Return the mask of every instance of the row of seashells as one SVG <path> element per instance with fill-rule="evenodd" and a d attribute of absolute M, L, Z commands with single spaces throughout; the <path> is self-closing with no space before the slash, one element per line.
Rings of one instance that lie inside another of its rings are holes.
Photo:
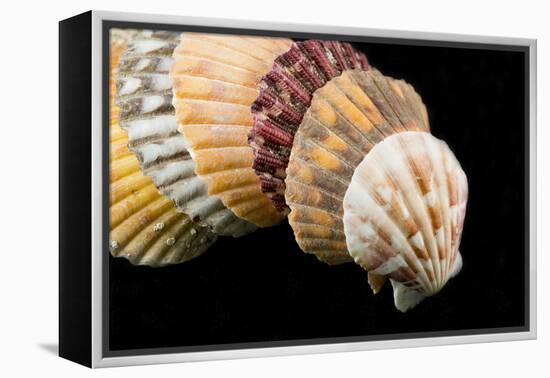
<path fill-rule="evenodd" d="M 367 271 L 372 290 L 377 294 L 388 277 L 393 287 L 395 306 L 404 312 L 424 298 L 437 293 L 462 265 L 458 249 L 464 220 L 468 190 L 466 176 L 448 146 L 431 135 L 426 108 L 411 84 L 385 76 L 371 66 L 364 55 L 345 42 L 312 40 L 294 42 L 290 39 L 212 34 L 116 30 L 111 32 L 110 145 L 111 254 L 129 259 L 134 264 L 161 266 L 186 261 L 202 253 L 221 236 L 241 237 L 261 227 L 272 227 L 287 217 L 301 249 L 329 265 L 354 261 Z"/>

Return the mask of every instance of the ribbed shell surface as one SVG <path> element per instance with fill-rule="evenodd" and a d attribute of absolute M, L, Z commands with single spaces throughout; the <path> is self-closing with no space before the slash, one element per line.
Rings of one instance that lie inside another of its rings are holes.
<path fill-rule="evenodd" d="M 169 76 L 169 70 L 173 63 L 172 53 L 178 42 L 179 33 L 154 31 L 145 31 L 140 33 L 131 40 L 118 65 L 120 70 L 117 83 L 118 93 L 118 102 L 122 110 L 120 116 L 120 125 L 128 132 L 130 150 L 135 153 L 139 160 L 143 171 L 152 179 L 159 190 L 174 201 L 178 209 L 188 215 L 196 222 L 211 227 L 214 232 L 221 235 L 241 236 L 254 230 L 255 226 L 235 216 L 218 198 L 208 195 L 206 183 L 195 174 L 195 164 L 187 149 L 185 138 L 179 133 L 172 101 L 172 82 Z"/>
<path fill-rule="evenodd" d="M 367 71 L 355 70 L 347 71 L 330 81 L 314 93 L 311 104 L 296 133 L 286 174 L 286 201 L 290 208 L 289 221 L 294 231 L 296 240 L 303 251 L 316 255 L 320 260 L 330 264 L 337 264 L 352 261 L 347 249 L 342 220 L 343 212 L 343 199 L 355 169 L 374 146 L 393 134 L 409 130 L 430 130 L 424 104 L 411 86 L 403 81 L 386 77 L 376 70 L 372 69 Z"/>
<path fill-rule="evenodd" d="M 406 132 L 391 136 L 375 146 L 356 168 L 344 198 L 344 209 L 343 222 L 348 249 L 354 260 L 372 275 L 390 278 L 394 289 L 395 306 L 403 312 L 416 305 L 419 301 L 440 291 L 449 279 L 459 271 L 462 264 L 458 250 L 465 216 L 468 191 L 466 175 L 451 151 L 445 143 L 425 132 Z"/>
<path fill-rule="evenodd" d="M 137 158 L 127 149 L 128 139 L 126 132 L 118 126 L 119 109 L 115 102 L 115 79 L 117 75 L 119 59 L 127 44 L 127 40 L 135 33 L 118 30 L 111 34 L 110 63 L 110 121 L 109 126 L 110 136 L 110 252 L 115 257 L 124 257 L 134 264 L 138 265 L 161 266 L 184 262 L 201 254 L 217 239 L 207 228 L 196 225 L 184 214 L 177 212 L 172 202 L 166 197 L 160 194 L 151 179 L 142 173 Z"/>
<path fill-rule="evenodd" d="M 315 91 L 346 70 L 358 69 L 366 70 L 370 67 L 365 55 L 357 51 L 348 43 L 336 41 L 308 40 L 294 43 L 290 50 L 276 59 L 272 69 L 260 81 L 260 94 L 252 105 L 252 109 L 254 124 L 249 133 L 249 141 L 254 153 L 254 170 L 261 179 L 262 189 L 273 202 L 278 211 L 288 213 L 284 197 L 285 185 L 284 180 L 286 176 L 285 172 L 293 143 L 294 136 L 304 116 L 310 105 Z"/>
<path fill-rule="evenodd" d="M 292 42 L 286 39 L 190 33 L 184 33 L 174 53 L 175 62 L 170 73 L 174 84 L 174 97 L 173 102 L 180 131 L 184 136 L 191 154 L 195 162 L 195 173 L 206 182 L 209 194 L 218 198 L 239 217 L 262 227 L 273 226 L 283 219 L 284 215 L 276 211 L 271 202 L 262 192 L 259 179 L 252 170 L 253 154 L 247 140 L 248 131 L 252 125 L 251 105 L 259 93 L 258 85 L 261 79 L 271 68 L 275 59 L 290 48 Z"/>

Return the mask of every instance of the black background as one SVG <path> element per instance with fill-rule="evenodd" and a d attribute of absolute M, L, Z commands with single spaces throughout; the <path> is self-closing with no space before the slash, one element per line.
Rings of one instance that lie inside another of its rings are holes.
<path fill-rule="evenodd" d="M 470 194 L 461 247 L 464 263 L 461 273 L 449 282 L 442 292 L 403 314 L 394 308 L 391 285 L 387 284 L 378 296 L 371 295 L 365 272 L 355 264 L 330 267 L 301 252 L 287 222 L 269 229 L 263 229 L 240 239 L 222 238 L 203 256 L 181 265 L 157 269 L 133 266 L 123 259 L 109 259 L 109 345 L 112 350 L 298 340 L 363 336 L 458 330 L 482 333 L 485 328 L 522 327 L 526 325 L 526 196 L 526 98 L 525 53 L 521 51 L 501 51 L 481 49 L 416 46 L 376 43 L 355 43 L 355 47 L 365 52 L 371 64 L 387 75 L 404 79 L 413 85 L 422 97 L 428 109 L 433 135 L 446 141 L 456 155 L 468 177 Z"/>

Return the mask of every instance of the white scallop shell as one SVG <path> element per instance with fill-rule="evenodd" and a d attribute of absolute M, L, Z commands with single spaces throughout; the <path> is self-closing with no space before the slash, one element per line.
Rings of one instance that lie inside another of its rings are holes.
<path fill-rule="evenodd" d="M 374 147 L 356 168 L 344 197 L 344 229 L 348 250 L 356 262 L 369 272 L 370 278 L 378 276 L 390 278 L 394 291 L 395 305 L 401 312 L 413 307 L 424 298 L 439 292 L 449 279 L 460 271 L 462 263 L 459 248 L 466 208 L 468 188 L 466 176 L 456 158 L 446 144 L 428 133 L 416 131 L 392 135 Z"/>
<path fill-rule="evenodd" d="M 209 226 L 216 234 L 225 235 L 240 236 L 256 230 L 255 226 L 239 218 L 223 205 L 222 201 L 215 197 L 208 195 L 206 183 L 195 174 L 195 164 L 188 151 L 186 141 L 183 135 L 179 133 L 172 101 L 172 82 L 168 74 L 173 62 L 172 53 L 177 44 L 179 33 L 152 31 L 144 31 L 133 38 L 121 58 L 117 83 L 118 102 L 120 106 L 120 124 L 128 133 L 130 150 L 135 153 L 145 174 L 151 177 L 159 190 L 174 201 L 178 209 L 200 224 Z"/>

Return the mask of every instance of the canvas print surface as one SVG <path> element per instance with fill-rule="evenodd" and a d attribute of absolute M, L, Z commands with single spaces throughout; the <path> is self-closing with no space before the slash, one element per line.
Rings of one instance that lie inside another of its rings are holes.
<path fill-rule="evenodd" d="M 235 32 L 170 30 L 111 27 L 108 45 L 109 214 L 107 293 L 107 349 L 113 353 L 163 352 L 172 348 L 195 350 L 376 340 L 381 339 L 513 331 L 526 326 L 526 158 L 525 54 L 496 47 L 478 48 L 434 46 L 401 42 L 385 43 L 333 37 L 245 34 Z"/>

